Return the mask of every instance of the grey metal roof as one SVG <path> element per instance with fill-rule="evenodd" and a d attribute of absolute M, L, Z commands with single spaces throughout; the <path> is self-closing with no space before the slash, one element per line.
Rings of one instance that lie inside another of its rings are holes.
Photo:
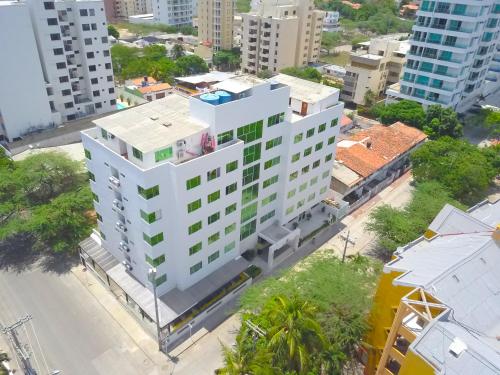
<path fill-rule="evenodd" d="M 500 225 L 500 198 L 495 202 L 484 201 L 472 208 L 469 212 L 471 216 L 493 227 Z"/>
<path fill-rule="evenodd" d="M 479 220 L 451 205 L 446 204 L 429 226 L 429 229 L 437 233 L 442 234 L 467 233 L 490 230 L 492 226 Z"/>

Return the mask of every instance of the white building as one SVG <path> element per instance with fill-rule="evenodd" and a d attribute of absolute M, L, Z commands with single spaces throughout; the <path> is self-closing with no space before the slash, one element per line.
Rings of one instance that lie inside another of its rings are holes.
<path fill-rule="evenodd" d="M 330 11 L 326 12 L 325 17 L 323 21 L 323 31 L 332 32 L 339 31 L 340 29 L 339 18 L 340 20 L 340 13 L 337 11 Z"/>
<path fill-rule="evenodd" d="M 244 252 L 267 240 L 269 244 L 268 265 L 272 268 L 274 256 L 288 247 L 296 248 L 301 229 L 290 230 L 284 226 L 293 219 L 302 218 L 325 197 L 328 189 L 343 108 L 337 89 L 284 75 L 279 75 L 268 81 L 251 76 L 238 76 L 218 83 L 213 87 L 217 93 L 197 95 L 189 98 L 177 94 L 96 120 L 96 128 L 82 132 L 100 234 L 99 242 L 105 252 L 121 262 L 145 288 L 152 289 L 147 277 L 150 267 L 157 267 L 156 283 L 160 297 L 166 293 L 180 293 L 239 257 Z M 124 267 L 119 263 L 114 267 Z"/>
<path fill-rule="evenodd" d="M 389 99 L 394 98 L 415 100 L 425 105 L 439 104 L 461 112 L 472 106 L 482 92 L 485 78 L 492 60 L 499 37 L 500 4 L 497 0 L 475 1 L 457 1 L 435 2 L 426 0 L 420 5 L 410 41 L 411 45 L 402 79 L 386 91 Z"/>
<path fill-rule="evenodd" d="M 184 25 L 191 25 L 195 7 L 198 4 L 191 0 L 151 0 L 152 6 L 152 10 L 154 18 L 154 22 L 169 25 L 179 26 Z"/>
<path fill-rule="evenodd" d="M 104 113 L 115 109 L 114 82 L 103 2 L 98 0 L 80 1 L 42 1 L 28 0 L 24 2 L 7 2 L 0 6 L 0 35 L 2 50 L 2 57 L 0 63 L 0 75 L 2 84 L 0 90 L 0 104 L 2 133 L 9 142 L 34 130 L 48 128 L 61 123 L 94 114 Z"/>

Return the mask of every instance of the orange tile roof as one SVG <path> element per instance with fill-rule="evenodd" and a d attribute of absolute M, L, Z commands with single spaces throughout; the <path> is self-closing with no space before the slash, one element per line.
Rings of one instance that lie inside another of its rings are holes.
<path fill-rule="evenodd" d="M 155 84 L 147 86 L 139 87 L 136 89 L 143 94 L 167 90 L 171 88 L 171 85 L 167 83 L 158 83 L 160 84 Z"/>
<path fill-rule="evenodd" d="M 359 132 L 350 137 L 348 140 L 342 141 L 338 144 L 336 155 L 336 160 L 341 162 L 347 167 L 366 178 L 396 158 L 416 145 L 424 141 L 427 137 L 423 132 L 415 128 L 410 127 L 400 122 L 396 122 L 390 126 L 375 125 L 368 129 Z M 343 141 L 348 147 L 342 146 Z M 348 144 L 354 141 L 356 143 Z"/>
<path fill-rule="evenodd" d="M 409 3 L 411 4 L 404 5 L 402 8 L 413 10 L 418 10 L 419 6 L 417 4 Z"/>
<path fill-rule="evenodd" d="M 133 84 L 133 85 L 137 86 L 141 86 L 143 81 L 144 81 L 144 77 L 138 77 L 131 80 Z M 154 84 L 158 82 L 152 77 L 149 77 L 148 75 L 148 83 L 150 84 Z"/>
<path fill-rule="evenodd" d="M 347 116 L 345 115 L 343 115 L 341 119 L 340 127 L 344 127 L 352 124 L 353 120 Z"/>
<path fill-rule="evenodd" d="M 346 5 L 351 7 L 351 8 L 356 10 L 361 8 L 362 6 L 362 4 L 357 3 L 353 3 L 349 1 L 345 0 L 341 2 L 343 3 L 342 4 Z"/>

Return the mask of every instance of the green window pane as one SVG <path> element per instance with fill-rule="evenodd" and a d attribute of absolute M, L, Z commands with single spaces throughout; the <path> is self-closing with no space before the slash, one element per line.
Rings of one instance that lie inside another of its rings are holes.
<path fill-rule="evenodd" d="M 232 242 L 228 244 L 224 247 L 224 252 L 226 253 L 234 249 L 235 247 L 235 241 Z"/>
<path fill-rule="evenodd" d="M 303 138 L 303 133 L 301 133 L 294 136 L 294 144 L 299 143 Z"/>
<path fill-rule="evenodd" d="M 198 199 L 192 202 L 188 203 L 187 207 L 188 213 L 192 212 L 200 208 L 202 204 L 201 199 Z"/>
<path fill-rule="evenodd" d="M 313 177 L 315 178 L 311 179 L 310 184 L 310 186 L 312 186 L 318 182 L 318 177 Z"/>
<path fill-rule="evenodd" d="M 246 143 L 248 143 L 256 140 L 262 138 L 263 120 L 259 120 L 259 121 L 246 125 L 237 129 L 237 137 Z"/>
<path fill-rule="evenodd" d="M 302 174 L 305 174 L 309 172 L 309 167 L 310 169 L 309 165 L 307 165 L 303 167 L 301 171 Z"/>
<path fill-rule="evenodd" d="M 220 197 L 220 190 L 218 190 L 208 195 L 207 199 L 209 204 L 219 199 Z"/>
<path fill-rule="evenodd" d="M 245 148 L 243 152 L 243 164 L 245 165 L 253 162 L 260 159 L 261 153 L 261 144 L 259 143 Z"/>
<path fill-rule="evenodd" d="M 242 204 L 245 205 L 258 197 L 258 183 L 255 184 L 247 188 L 242 191 Z"/>
<path fill-rule="evenodd" d="M 89 179 L 95 182 L 95 176 L 92 172 L 88 171 L 88 175 Z"/>
<path fill-rule="evenodd" d="M 200 260 L 200 262 L 190 267 L 190 274 L 193 274 L 200 270 L 202 267 L 202 263 Z"/>
<path fill-rule="evenodd" d="M 308 138 L 314 135 L 315 132 L 315 128 L 312 128 L 308 130 L 306 134 L 306 138 Z"/>
<path fill-rule="evenodd" d="M 295 154 L 293 154 L 291 159 L 292 163 L 298 161 L 300 158 L 300 152 Z"/>
<path fill-rule="evenodd" d="M 234 139 L 233 138 L 234 134 L 232 130 L 218 134 L 217 139 L 217 144 L 221 145 L 230 141 Z"/>
<path fill-rule="evenodd" d="M 320 133 L 326 130 L 326 123 L 322 124 L 321 124 L 318 129 L 318 133 Z"/>
<path fill-rule="evenodd" d="M 277 193 L 274 193 L 270 195 L 262 200 L 262 206 L 264 206 L 277 199 Z"/>
<path fill-rule="evenodd" d="M 202 250 L 202 242 L 198 242 L 198 243 L 194 245 L 189 248 L 189 254 L 190 256 L 195 254 Z"/>
<path fill-rule="evenodd" d="M 322 194 L 326 192 L 327 188 L 326 186 L 322 187 L 320 190 L 320 194 Z"/>
<path fill-rule="evenodd" d="M 335 141 L 335 136 L 328 138 L 328 145 L 330 145 L 334 143 Z"/>
<path fill-rule="evenodd" d="M 143 153 L 139 150 L 133 147 L 132 149 L 133 155 L 136 158 L 140 160 L 143 160 Z"/>
<path fill-rule="evenodd" d="M 151 237 L 150 237 L 144 233 L 143 232 L 143 237 L 144 241 L 148 243 L 149 245 L 154 246 L 164 240 L 164 237 L 162 232 L 161 232 L 157 234 Z"/>
<path fill-rule="evenodd" d="M 165 255 L 161 255 L 158 257 L 153 259 L 147 255 L 145 255 L 146 262 L 150 264 L 152 266 L 156 267 L 160 265 L 165 262 Z"/>
<path fill-rule="evenodd" d="M 188 234 L 190 235 L 198 231 L 202 228 L 202 222 L 200 221 L 197 222 L 188 227 Z"/>
<path fill-rule="evenodd" d="M 314 193 L 313 193 L 308 196 L 308 201 L 312 201 L 314 199 L 316 194 Z"/>
<path fill-rule="evenodd" d="M 264 164 L 264 169 L 266 170 L 274 166 L 279 164 L 280 160 L 280 156 L 278 156 L 273 158 L 269 160 L 267 160 Z"/>
<path fill-rule="evenodd" d="M 225 210 L 225 215 L 228 215 L 235 211 L 236 211 L 237 207 L 237 205 L 238 204 L 235 203 L 231 204 L 232 205 L 226 207 Z"/>
<path fill-rule="evenodd" d="M 333 154 L 328 154 L 325 158 L 325 162 L 328 162 L 332 160 L 333 156 Z"/>
<path fill-rule="evenodd" d="M 208 259 L 208 263 L 210 263 L 214 261 L 219 258 L 219 251 L 214 252 L 213 254 L 209 255 Z"/>
<path fill-rule="evenodd" d="M 286 215 L 288 215 L 292 213 L 294 209 L 294 206 L 289 206 L 291 207 L 288 207 L 286 211 Z"/>
<path fill-rule="evenodd" d="M 92 159 L 91 152 L 89 150 L 85 149 L 84 148 L 84 153 L 86 158 L 90 160 Z"/>
<path fill-rule="evenodd" d="M 102 138 L 106 139 L 108 138 L 108 134 L 106 130 L 102 128 L 101 127 L 101 132 Z"/>
<path fill-rule="evenodd" d="M 256 164 L 243 170 L 242 176 L 243 182 L 243 186 L 248 184 L 258 179 L 260 174 L 260 164 Z"/>
<path fill-rule="evenodd" d="M 336 118 L 332 120 L 331 123 L 331 127 L 333 127 L 337 125 L 338 123 L 338 118 Z"/>
<path fill-rule="evenodd" d="M 156 221 L 156 214 L 155 212 L 149 213 L 147 213 L 141 209 L 140 212 L 141 218 L 148 223 L 152 223 Z"/>
<path fill-rule="evenodd" d="M 263 188 L 266 188 L 271 185 L 277 182 L 279 177 L 280 176 L 276 175 L 268 179 L 266 179 L 263 183 Z"/>
<path fill-rule="evenodd" d="M 209 245 L 217 241 L 220 237 L 220 233 L 218 232 L 217 232 L 213 234 L 208 237 L 208 243 Z"/>
<path fill-rule="evenodd" d="M 273 217 L 275 216 L 275 210 L 273 210 L 271 211 L 260 218 L 260 222 L 261 224 Z"/>
<path fill-rule="evenodd" d="M 99 198 L 98 195 L 92 192 L 93 200 L 97 202 L 99 202 Z"/>
<path fill-rule="evenodd" d="M 323 146 L 323 142 L 320 142 L 316 144 L 315 147 L 315 151 L 317 151 L 321 150 Z"/>
<path fill-rule="evenodd" d="M 226 164 L 226 173 L 232 172 L 238 168 L 238 161 L 236 160 Z"/>
<path fill-rule="evenodd" d="M 288 199 L 293 197 L 293 195 L 294 197 L 296 193 L 296 189 L 294 189 L 290 190 L 287 194 L 287 197 Z"/>
<path fill-rule="evenodd" d="M 193 189 L 201 184 L 201 176 L 196 176 L 186 181 L 186 186 L 187 190 Z"/>
<path fill-rule="evenodd" d="M 236 182 L 230 185 L 226 186 L 225 191 L 226 195 L 228 195 L 236 191 L 237 189 L 237 184 Z"/>
<path fill-rule="evenodd" d="M 300 192 L 304 191 L 307 187 L 307 182 L 304 183 L 299 186 L 299 192 Z"/>
<path fill-rule="evenodd" d="M 236 230 L 236 223 L 232 223 L 232 224 L 226 227 L 225 228 L 225 235 L 227 235 L 231 233 Z"/>
<path fill-rule="evenodd" d="M 326 171 L 322 174 L 322 178 L 324 179 L 330 176 L 330 171 Z"/>
<path fill-rule="evenodd" d="M 150 188 L 146 189 L 142 188 L 144 187 L 138 186 L 138 192 L 142 197 L 146 199 L 150 199 L 154 197 L 159 195 L 159 186 L 157 185 L 154 186 Z"/>
<path fill-rule="evenodd" d="M 295 180 L 298 176 L 298 171 L 296 171 L 292 173 L 289 176 L 289 181 L 291 181 Z"/>
<path fill-rule="evenodd" d="M 281 144 L 282 142 L 282 136 L 275 138 L 268 141 L 267 141 L 265 145 L 265 149 L 268 150 L 277 146 Z"/>
<path fill-rule="evenodd" d="M 316 160 L 313 164 L 312 167 L 314 169 L 318 167 L 319 167 L 320 163 L 320 160 Z"/>
<path fill-rule="evenodd" d="M 241 223 L 242 223 L 256 216 L 257 214 L 257 202 L 255 202 L 243 208 L 241 212 Z"/>
<path fill-rule="evenodd" d="M 219 220 L 220 216 L 220 212 L 217 212 L 213 214 L 208 217 L 208 223 L 209 225 Z"/>
<path fill-rule="evenodd" d="M 304 204 L 305 203 L 305 199 L 303 199 L 297 202 L 297 209 L 301 208 Z"/>
<path fill-rule="evenodd" d="M 254 220 L 242 226 L 240 230 L 240 240 L 242 240 L 246 238 L 252 234 L 255 233 L 256 229 L 256 220 Z"/>
<path fill-rule="evenodd" d="M 284 121 L 284 119 L 285 115 L 283 111 L 282 113 L 271 116 L 268 119 L 267 127 L 273 126 L 280 123 Z"/>
<path fill-rule="evenodd" d="M 165 274 L 161 276 L 156 278 L 155 281 L 155 286 L 157 287 L 167 281 L 167 275 Z"/>
<path fill-rule="evenodd" d="M 305 157 L 311 154 L 312 150 L 312 147 L 309 147 L 305 149 L 304 152 L 304 157 Z"/>
<path fill-rule="evenodd" d="M 173 150 L 171 146 L 157 151 L 155 153 L 155 161 L 158 162 L 171 158 L 173 155 Z"/>
<path fill-rule="evenodd" d="M 99 231 L 100 237 L 104 240 L 106 240 L 106 235 L 101 231 Z"/>
<path fill-rule="evenodd" d="M 207 172 L 207 181 L 210 181 L 219 177 L 220 177 L 220 168 L 216 168 Z"/>
<path fill-rule="evenodd" d="M 104 221 L 102 219 L 102 217 L 97 211 L 96 214 L 97 220 L 99 220 L 100 222 Z"/>

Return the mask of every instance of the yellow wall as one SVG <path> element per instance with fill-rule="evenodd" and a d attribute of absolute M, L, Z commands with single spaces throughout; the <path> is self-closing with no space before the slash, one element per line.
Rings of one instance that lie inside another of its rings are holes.
<path fill-rule="evenodd" d="M 402 273 L 391 272 L 382 274 L 374 300 L 374 305 L 371 312 L 370 319 L 370 324 L 371 328 L 365 339 L 366 346 L 368 348 L 368 361 L 365 368 L 365 374 L 368 375 L 374 374 L 384 347 L 387 337 L 386 330 L 391 328 L 394 317 L 394 313 L 400 303 L 401 298 L 410 292 L 413 288 L 392 285 L 393 280 Z"/>
<path fill-rule="evenodd" d="M 406 353 L 405 361 L 402 365 L 398 374 L 401 375 L 434 375 L 435 373 L 434 369 L 426 362 L 420 357 L 412 351 L 408 349 L 407 355 Z"/>

